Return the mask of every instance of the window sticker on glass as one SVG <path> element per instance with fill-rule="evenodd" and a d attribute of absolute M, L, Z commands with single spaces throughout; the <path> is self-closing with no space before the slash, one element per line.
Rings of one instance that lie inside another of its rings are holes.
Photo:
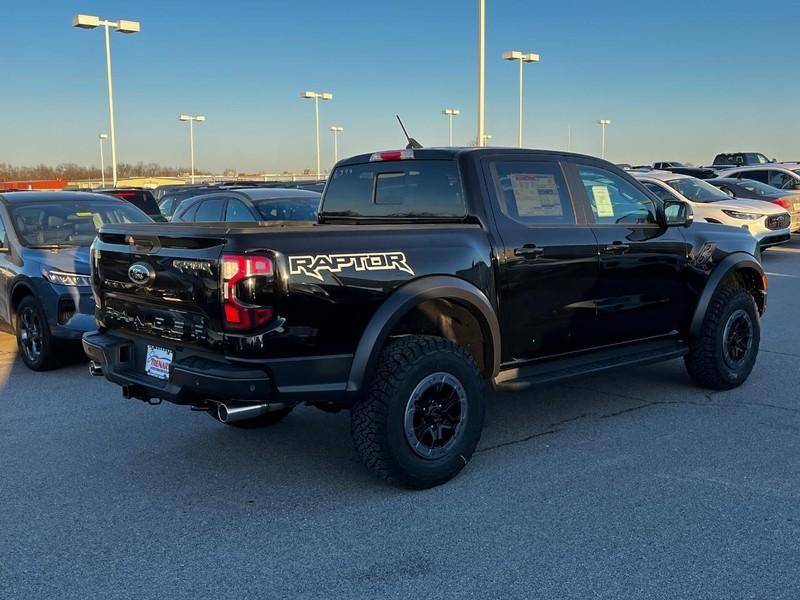
<path fill-rule="evenodd" d="M 595 185 L 591 187 L 593 197 L 598 216 L 603 217 L 614 217 L 614 211 L 609 192 L 608 187 Z"/>
<path fill-rule="evenodd" d="M 511 173 L 509 177 L 516 202 L 518 214 L 522 216 L 563 216 L 563 209 L 556 181 L 554 175 L 517 174 Z"/>

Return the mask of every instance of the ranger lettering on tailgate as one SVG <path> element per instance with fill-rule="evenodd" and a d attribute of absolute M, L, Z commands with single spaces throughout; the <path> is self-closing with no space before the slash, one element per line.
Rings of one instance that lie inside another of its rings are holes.
<path fill-rule="evenodd" d="M 414 276 L 414 272 L 408 264 L 405 254 L 399 251 L 389 251 L 391 252 L 373 253 L 339 254 L 304 256 L 289 256 L 289 270 L 291 275 L 307 275 L 323 281 L 320 271 L 328 271 L 332 273 L 338 273 L 345 269 L 350 268 L 360 271 L 398 270 Z"/>

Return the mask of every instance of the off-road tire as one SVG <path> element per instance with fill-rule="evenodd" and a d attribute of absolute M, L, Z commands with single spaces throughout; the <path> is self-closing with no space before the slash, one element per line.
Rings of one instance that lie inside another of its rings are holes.
<path fill-rule="evenodd" d="M 49 324 L 43 308 L 39 300 L 32 296 L 25 296 L 17 307 L 15 317 L 15 332 L 20 355 L 27 367 L 35 371 L 43 371 L 52 370 L 61 364 L 56 341 L 51 334 Z M 29 324 L 38 323 L 38 346 L 40 350 L 36 356 L 31 356 L 30 352 L 26 350 L 26 336 L 30 335 L 30 329 L 26 327 L 26 322 Z"/>
<path fill-rule="evenodd" d="M 419 335 L 391 339 L 382 350 L 375 372 L 363 398 L 355 403 L 351 416 L 351 433 L 355 448 L 366 466 L 378 477 L 394 485 L 414 489 L 427 489 L 441 484 L 456 476 L 471 458 L 479 441 L 484 421 L 486 386 L 480 371 L 471 355 L 462 347 L 440 337 Z M 426 379 L 435 374 L 452 376 L 461 385 L 459 406 L 465 407 L 457 434 L 453 434 L 452 445 L 442 456 L 423 458 L 414 450 L 407 436 L 406 409 L 413 404 L 412 395 Z"/>
<path fill-rule="evenodd" d="M 243 429 L 254 429 L 266 427 L 274 425 L 281 421 L 291 413 L 294 407 L 287 407 L 281 409 L 265 413 L 259 416 L 254 418 L 231 422 L 224 424 Z"/>
<path fill-rule="evenodd" d="M 695 382 L 703 387 L 716 390 L 727 390 L 737 387 L 746 381 L 756 362 L 760 340 L 759 314 L 753 297 L 747 290 L 739 287 L 721 286 L 714 295 L 708 307 L 699 337 L 690 342 L 690 349 L 684 360 L 688 373 Z M 725 361 L 724 346 L 725 342 L 724 337 L 726 325 L 736 313 L 740 315 L 743 310 L 749 318 L 752 325 L 752 341 L 746 356 L 738 367 L 733 368 Z"/>

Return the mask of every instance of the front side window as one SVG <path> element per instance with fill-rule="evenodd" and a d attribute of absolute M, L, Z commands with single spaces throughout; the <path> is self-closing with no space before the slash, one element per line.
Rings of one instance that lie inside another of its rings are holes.
<path fill-rule="evenodd" d="M 694 202 L 703 203 L 715 202 L 730 199 L 726 193 L 702 180 L 694 178 L 680 178 L 667 181 L 668 185 L 677 191 L 686 198 Z"/>
<path fill-rule="evenodd" d="M 656 211 L 653 201 L 633 185 L 616 174 L 598 167 L 578 165 L 578 171 L 586 192 L 595 222 L 599 224 L 657 224 Z"/>
<path fill-rule="evenodd" d="M 793 189 L 795 179 L 788 173 L 776 170 L 771 170 L 769 174 L 768 184 L 779 189 Z"/>
<path fill-rule="evenodd" d="M 90 246 L 96 235 L 97 231 L 102 225 L 152 222 L 145 214 L 131 205 L 118 201 L 105 202 L 101 201 L 60 201 L 58 202 L 34 202 L 10 207 L 11 221 L 22 244 L 29 247 L 74 246 Z"/>
<path fill-rule="evenodd" d="M 451 160 L 401 160 L 397 161 L 381 161 L 365 164 L 341 166 L 335 169 L 328 182 L 322 211 L 325 217 L 342 218 L 364 217 L 371 218 L 460 218 L 466 215 L 466 205 L 456 162 Z"/>
<path fill-rule="evenodd" d="M 525 225 L 573 224 L 576 220 L 564 177 L 560 166 L 557 162 L 507 161 L 491 163 L 491 171 L 501 211 L 511 219 Z"/>
<path fill-rule="evenodd" d="M 318 217 L 319 199 L 315 197 L 309 197 L 305 198 L 277 198 L 261 200 L 255 202 L 256 209 L 258 210 L 261 220 L 268 221 L 278 220 L 287 221 L 317 221 Z"/>

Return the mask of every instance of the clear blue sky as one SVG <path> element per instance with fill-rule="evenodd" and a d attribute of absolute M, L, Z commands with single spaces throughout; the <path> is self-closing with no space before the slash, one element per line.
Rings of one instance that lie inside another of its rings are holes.
<path fill-rule="evenodd" d="M 188 165 L 186 125 L 175 120 L 179 112 L 206 114 L 208 120 L 196 129 L 198 168 L 270 172 L 314 166 L 313 102 L 300 99 L 302 89 L 333 92 L 335 100 L 321 104 L 323 166 L 332 160 L 331 124 L 345 127 L 340 152 L 350 154 L 401 146 L 402 139 L 393 117 L 400 112 L 413 135 L 427 146 L 447 143 L 447 122 L 440 109 L 448 105 L 462 110 L 455 123 L 455 143 L 468 144 L 476 135 L 476 2 L 470 0 L 331 1 L 157 0 L 7 0 L 3 4 L 3 34 L 0 64 L 0 162 L 22 164 L 70 162 L 98 164 L 97 133 L 108 129 L 102 31 L 71 29 L 70 17 L 77 12 L 142 21 L 141 34 L 112 36 L 119 161 Z M 800 159 L 800 77 L 795 69 L 800 43 L 800 4 L 795 0 L 767 4 L 741 0 L 671 2 L 487 0 L 487 130 L 496 146 L 516 143 L 516 66 L 499 59 L 504 49 L 540 52 L 542 62 L 525 67 L 525 143 L 529 147 L 566 148 L 568 125 L 573 130 L 572 150 L 599 154 L 598 117 L 610 118 L 606 151 L 612 161 L 685 160 L 707 164 L 719 150 L 756 150 L 781 159 Z"/>

